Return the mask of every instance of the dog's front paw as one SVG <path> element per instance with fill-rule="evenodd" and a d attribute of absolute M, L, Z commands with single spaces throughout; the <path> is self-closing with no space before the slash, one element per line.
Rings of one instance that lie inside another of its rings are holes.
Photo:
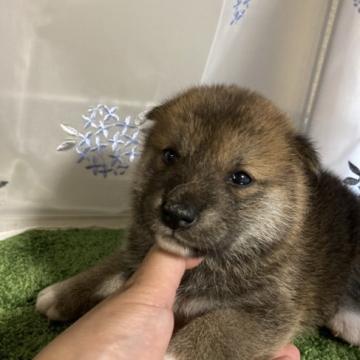
<path fill-rule="evenodd" d="M 340 337 L 345 340 L 352 345 L 360 346 L 360 311 L 355 306 L 352 308 L 340 307 L 337 313 L 331 321 L 330 320 L 329 326 L 332 331 L 334 335 Z"/>
<path fill-rule="evenodd" d="M 37 297 L 36 304 L 36 310 L 40 313 L 47 317 L 48 319 L 58 321 L 64 321 L 68 320 L 65 314 L 62 314 L 61 310 L 59 306 L 60 301 L 61 294 L 60 296 L 62 285 L 61 287 L 61 283 L 57 283 L 47 287 L 40 292 Z"/>
<path fill-rule="evenodd" d="M 75 320 L 84 314 L 105 298 L 109 296 L 121 287 L 124 283 L 124 277 L 120 274 L 115 274 L 105 275 L 98 271 L 88 271 L 54 284 L 42 290 L 38 295 L 36 303 L 36 310 L 51 320 L 60 321 L 68 321 Z"/>
<path fill-rule="evenodd" d="M 79 281 L 79 277 L 74 277 L 49 286 L 42 290 L 38 295 L 36 303 L 36 310 L 47 317 L 48 319 L 56 321 L 70 321 L 78 318 L 99 302 L 102 299 L 96 296 L 96 287 L 92 288 L 88 286 L 89 284 Z"/>

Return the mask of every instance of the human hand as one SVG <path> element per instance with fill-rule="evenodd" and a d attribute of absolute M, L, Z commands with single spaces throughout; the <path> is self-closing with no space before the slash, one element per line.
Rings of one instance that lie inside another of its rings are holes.
<path fill-rule="evenodd" d="M 288 345 L 282 349 L 276 356 L 273 360 L 300 360 L 300 353 L 298 349 L 293 345 Z"/>
<path fill-rule="evenodd" d="M 146 257 L 143 263 L 128 283 L 126 290 L 115 294 L 101 303 L 85 315 L 60 335 L 37 355 L 36 360 L 50 360 L 61 359 L 66 360 L 97 359 L 115 360 L 130 359 L 159 360 L 163 359 L 173 331 L 174 323 L 174 316 L 172 310 L 177 288 L 186 269 L 198 265 L 201 260 L 197 259 L 185 259 L 164 252 L 154 247 Z M 275 360 L 296 360 L 300 359 L 298 351 L 293 345 L 283 349 Z"/>

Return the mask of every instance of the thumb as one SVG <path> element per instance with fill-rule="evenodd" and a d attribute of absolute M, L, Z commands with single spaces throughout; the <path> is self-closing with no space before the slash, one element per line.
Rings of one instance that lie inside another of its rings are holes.
<path fill-rule="evenodd" d="M 281 350 L 273 360 L 300 360 L 300 352 L 297 347 L 293 346 L 295 345 L 289 344 L 291 345 L 288 345 Z"/>
<path fill-rule="evenodd" d="M 136 302 L 158 307 L 171 309 L 175 300 L 176 291 L 180 283 L 182 277 L 186 269 L 196 266 L 200 263 L 202 259 L 188 259 L 168 253 L 155 246 L 150 251 L 139 268 L 129 282 L 129 289 L 126 291 L 135 297 L 136 292 Z"/>

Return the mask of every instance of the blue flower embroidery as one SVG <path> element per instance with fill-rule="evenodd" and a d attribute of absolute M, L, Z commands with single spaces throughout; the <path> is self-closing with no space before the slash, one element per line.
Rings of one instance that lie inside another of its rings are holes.
<path fill-rule="evenodd" d="M 234 0 L 233 7 L 232 19 L 230 23 L 230 25 L 232 25 L 237 24 L 244 15 L 246 11 L 249 7 L 250 3 L 251 0 Z"/>
<path fill-rule="evenodd" d="M 357 175 L 356 176 L 355 178 L 353 177 L 346 177 L 343 181 L 343 183 L 349 186 L 356 186 L 359 191 L 360 189 L 360 169 L 351 162 L 349 160 L 348 163 L 349 167 L 353 174 Z"/>
<path fill-rule="evenodd" d="M 357 7 L 357 9 L 360 14 L 360 0 L 353 0 L 353 4 L 356 9 Z"/>
<path fill-rule="evenodd" d="M 135 120 L 130 116 L 126 116 L 122 120 L 117 113 L 117 107 L 110 107 L 100 104 L 96 106 L 89 108 L 87 115 L 82 115 L 84 131 L 80 131 L 68 125 L 61 124 L 62 129 L 71 137 L 58 146 L 57 151 L 64 151 L 74 149 L 78 156 L 78 163 L 85 162 L 85 168 L 91 171 L 95 175 L 99 174 L 106 178 L 108 174 L 119 175 L 124 174 L 129 167 L 130 163 L 140 156 L 142 143 L 142 131 L 139 127 L 147 120 L 142 112 Z"/>

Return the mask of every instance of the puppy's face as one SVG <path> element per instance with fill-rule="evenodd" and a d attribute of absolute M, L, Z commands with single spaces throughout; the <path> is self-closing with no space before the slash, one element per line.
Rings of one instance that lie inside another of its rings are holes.
<path fill-rule="evenodd" d="M 316 157 L 311 148 L 294 131 L 284 116 L 268 101 L 256 94 L 234 87 L 202 87 L 193 89 L 152 110 L 148 116 L 154 123 L 147 140 L 136 179 L 135 192 L 135 211 L 138 225 L 149 231 L 157 243 L 166 250 L 186 256 L 216 255 L 235 247 L 244 252 L 260 251 L 285 237 L 302 220 L 306 198 L 306 183 L 310 175 L 318 166 Z"/>

